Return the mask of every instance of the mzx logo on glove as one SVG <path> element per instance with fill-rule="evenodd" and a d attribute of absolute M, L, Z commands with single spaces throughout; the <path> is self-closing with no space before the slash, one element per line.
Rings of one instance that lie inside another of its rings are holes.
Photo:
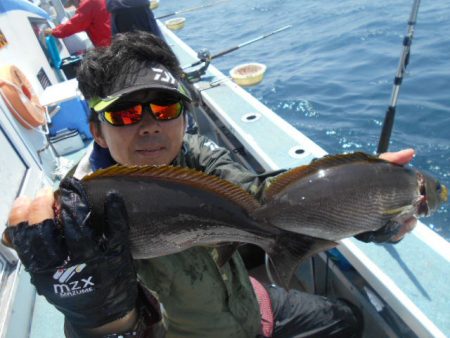
<path fill-rule="evenodd" d="M 53 288 L 56 295 L 62 297 L 60 298 L 77 296 L 77 295 L 90 293 L 95 291 L 94 287 L 93 276 L 89 276 L 88 278 L 84 278 L 76 279 L 77 276 L 86 266 L 85 262 L 65 269 L 58 269 L 53 276 L 53 279 L 57 280 L 61 284 L 53 284 Z M 75 276 L 75 279 L 71 278 Z"/>

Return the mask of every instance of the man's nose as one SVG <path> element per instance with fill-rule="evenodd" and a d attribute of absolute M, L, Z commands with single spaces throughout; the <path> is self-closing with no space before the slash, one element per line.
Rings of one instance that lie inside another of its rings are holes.
<path fill-rule="evenodd" d="M 141 122 L 139 123 L 140 131 L 141 134 L 155 133 L 159 133 L 160 131 L 160 122 L 153 117 L 152 112 L 151 112 L 146 109 L 145 108 Z"/>

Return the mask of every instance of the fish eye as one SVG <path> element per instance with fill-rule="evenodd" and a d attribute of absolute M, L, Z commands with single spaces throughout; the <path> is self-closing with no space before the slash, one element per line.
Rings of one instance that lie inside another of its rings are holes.
<path fill-rule="evenodd" d="M 436 184 L 436 189 L 439 193 L 440 191 L 441 193 L 442 187 L 439 181 L 437 181 Z"/>

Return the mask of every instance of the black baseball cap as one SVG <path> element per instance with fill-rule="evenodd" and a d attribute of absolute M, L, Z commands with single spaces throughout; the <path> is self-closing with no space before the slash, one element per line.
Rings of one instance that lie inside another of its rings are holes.
<path fill-rule="evenodd" d="M 95 97 L 89 100 L 89 104 L 90 108 L 97 112 L 103 111 L 116 102 L 116 101 L 130 93 L 141 90 L 153 90 L 172 95 L 186 101 L 191 102 L 191 99 L 187 91 L 181 83 L 170 72 L 167 68 L 162 65 L 158 64 L 157 65 L 143 66 L 138 72 L 132 73 L 126 75 L 124 81 L 122 81 L 116 86 L 112 86 L 111 92 L 108 96 L 103 98 Z"/>

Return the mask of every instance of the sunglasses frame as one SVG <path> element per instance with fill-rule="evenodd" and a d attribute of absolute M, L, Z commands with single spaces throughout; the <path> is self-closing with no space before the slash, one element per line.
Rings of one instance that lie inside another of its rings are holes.
<path fill-rule="evenodd" d="M 114 124 L 107 120 L 104 114 L 108 112 L 116 112 L 126 110 L 126 108 L 115 110 L 117 111 L 105 109 L 97 113 L 98 117 L 101 122 L 105 122 L 112 126 L 117 127 L 129 126 L 134 125 L 142 121 L 144 114 L 146 109 L 154 120 L 161 122 L 171 121 L 176 119 L 180 117 L 184 113 L 185 109 L 185 106 L 182 99 L 176 102 L 165 106 L 169 106 L 175 104 L 180 104 L 181 108 L 179 114 L 175 117 L 168 119 L 158 119 L 151 107 L 151 105 L 164 106 L 164 105 L 157 104 L 150 102 L 138 103 L 127 105 L 130 108 L 139 105 L 141 106 L 143 112 L 140 119 L 134 123 L 128 124 L 124 124 L 118 125 Z"/>

